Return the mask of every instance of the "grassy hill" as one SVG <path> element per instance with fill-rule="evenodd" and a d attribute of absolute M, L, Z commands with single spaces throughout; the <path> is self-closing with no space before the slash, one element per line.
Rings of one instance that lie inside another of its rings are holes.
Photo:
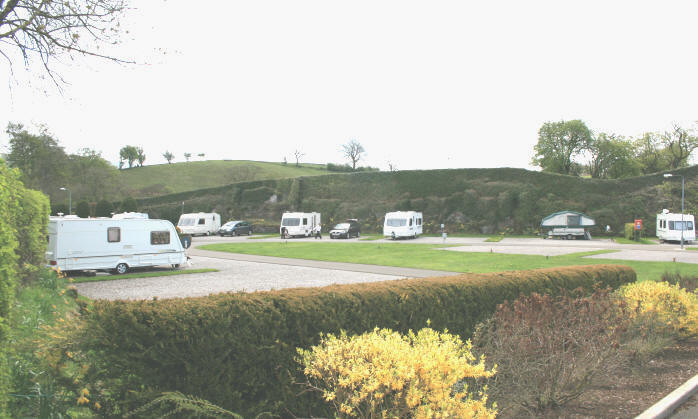
<path fill-rule="evenodd" d="M 460 169 L 339 174 L 246 182 L 145 199 L 139 202 L 141 209 L 156 217 L 177 220 L 185 201 L 185 211 L 216 211 L 225 219 L 241 218 L 252 219 L 261 231 L 266 227 L 271 231 L 276 231 L 282 212 L 292 210 L 322 212 L 323 224 L 327 225 L 344 218 L 360 218 L 364 232 L 380 231 L 383 216 L 387 211 L 404 210 L 420 210 L 424 212 L 426 232 L 436 233 L 443 222 L 449 232 L 475 232 L 489 234 L 500 232 L 529 233 L 538 231 L 541 219 L 551 213 L 563 210 L 575 210 L 594 217 L 598 226 L 610 225 L 614 231 L 623 231 L 623 225 L 637 218 L 645 219 L 646 235 L 654 235 L 655 216 L 665 207 L 676 213 L 680 210 L 681 182 L 666 179 L 660 174 L 617 180 L 588 179 L 512 168 L 491 169 Z M 692 213 L 698 200 L 695 187 L 698 176 L 698 165 L 673 172 L 686 176 L 686 211 Z"/>
<path fill-rule="evenodd" d="M 170 164 L 153 165 L 119 170 L 119 181 L 123 187 L 124 195 L 139 197 L 149 197 L 215 187 L 236 183 L 260 180 L 288 178 L 329 174 L 324 165 L 314 164 L 301 164 L 297 167 L 293 162 L 286 165 L 281 163 L 248 161 L 213 160 L 209 161 L 182 162 Z"/>

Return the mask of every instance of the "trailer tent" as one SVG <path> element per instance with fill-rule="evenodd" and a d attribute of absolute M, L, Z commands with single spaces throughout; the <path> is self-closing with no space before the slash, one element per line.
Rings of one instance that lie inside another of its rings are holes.
<path fill-rule="evenodd" d="M 590 228 L 595 226 L 595 220 L 581 213 L 573 211 L 561 211 L 550 215 L 544 218 L 541 223 L 541 228 L 547 229 L 547 236 L 551 238 L 556 238 L 571 239 L 582 238 L 591 239 Z"/>

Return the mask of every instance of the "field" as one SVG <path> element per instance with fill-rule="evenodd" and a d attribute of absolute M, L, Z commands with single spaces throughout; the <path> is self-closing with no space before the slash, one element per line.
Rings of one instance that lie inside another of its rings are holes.
<path fill-rule="evenodd" d="M 212 161 L 198 161 L 156 165 L 132 168 L 119 171 L 120 182 L 128 189 L 132 190 L 136 197 L 156 196 L 221 186 L 241 182 L 308 176 L 322 175 L 330 173 L 325 169 L 325 165 L 313 164 L 301 164 L 297 167 L 292 163 L 286 164 L 270 162 L 210 160 Z"/>
<path fill-rule="evenodd" d="M 638 280 L 658 280 L 664 272 L 679 272 L 683 275 L 698 276 L 698 265 L 684 263 L 625 261 L 610 259 L 585 259 L 584 256 L 607 253 L 611 251 L 584 252 L 552 257 L 541 256 L 488 253 L 453 252 L 443 250 L 443 246 L 436 246 L 428 244 L 342 243 L 247 243 L 204 244 L 201 249 L 235 253 L 326 261 L 368 264 L 461 272 L 473 272 L 477 273 L 522 270 L 578 265 L 615 264 L 630 266 L 638 273 Z"/>

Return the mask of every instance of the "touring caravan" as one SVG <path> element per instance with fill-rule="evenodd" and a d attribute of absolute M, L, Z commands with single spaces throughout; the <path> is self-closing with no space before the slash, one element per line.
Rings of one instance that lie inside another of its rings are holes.
<path fill-rule="evenodd" d="M 130 212 L 126 212 L 122 213 L 118 213 L 112 214 L 112 218 L 115 219 L 129 219 L 133 218 L 144 219 L 148 219 L 149 217 L 148 213 Z"/>
<path fill-rule="evenodd" d="M 285 212 L 282 216 L 280 227 L 280 235 L 283 237 L 298 237 L 303 236 L 307 237 L 311 236 L 316 225 L 321 224 L 321 214 L 313 212 L 309 213 L 293 212 Z"/>
<path fill-rule="evenodd" d="M 669 241 L 674 241 L 678 242 L 682 240 L 682 233 L 684 242 L 691 242 L 696 240 L 694 216 L 689 214 L 680 214 L 670 213 L 668 210 L 664 209 L 661 214 L 657 214 L 656 234 L 660 241 L 660 242 Z"/>
<path fill-rule="evenodd" d="M 164 265 L 178 266 L 186 262 L 187 258 L 174 226 L 166 220 L 131 218 L 122 219 L 102 218 L 49 217 L 48 232 L 48 245 L 46 255 L 50 267 L 57 267 L 64 271 L 83 270 L 107 270 L 122 274 L 131 268 Z"/>
<path fill-rule="evenodd" d="M 221 222 L 220 215 L 216 213 L 206 213 L 201 212 L 195 213 L 182 214 L 180 217 L 177 225 L 183 234 L 200 235 L 209 235 L 217 233 L 221 226 Z"/>
<path fill-rule="evenodd" d="M 398 211 L 396 212 L 390 212 L 385 214 L 383 233 L 384 236 L 394 239 L 407 237 L 408 238 L 416 238 L 423 233 L 423 218 L 421 212 L 409 211 Z"/>

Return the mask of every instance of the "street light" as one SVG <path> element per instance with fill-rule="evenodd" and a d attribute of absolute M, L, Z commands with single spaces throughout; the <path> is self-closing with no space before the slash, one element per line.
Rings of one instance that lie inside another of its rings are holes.
<path fill-rule="evenodd" d="M 681 206 L 681 248 L 683 251 L 684 247 L 684 232 L 686 228 L 684 222 L 684 196 L 685 182 L 685 178 L 682 174 L 677 176 L 681 176 L 682 180 Z M 664 174 L 663 176 L 666 178 L 672 177 L 675 175 L 671 174 Z"/>
<path fill-rule="evenodd" d="M 72 215 L 72 194 L 70 190 L 65 187 L 60 187 L 59 190 L 67 191 L 69 194 L 69 215 Z"/>

